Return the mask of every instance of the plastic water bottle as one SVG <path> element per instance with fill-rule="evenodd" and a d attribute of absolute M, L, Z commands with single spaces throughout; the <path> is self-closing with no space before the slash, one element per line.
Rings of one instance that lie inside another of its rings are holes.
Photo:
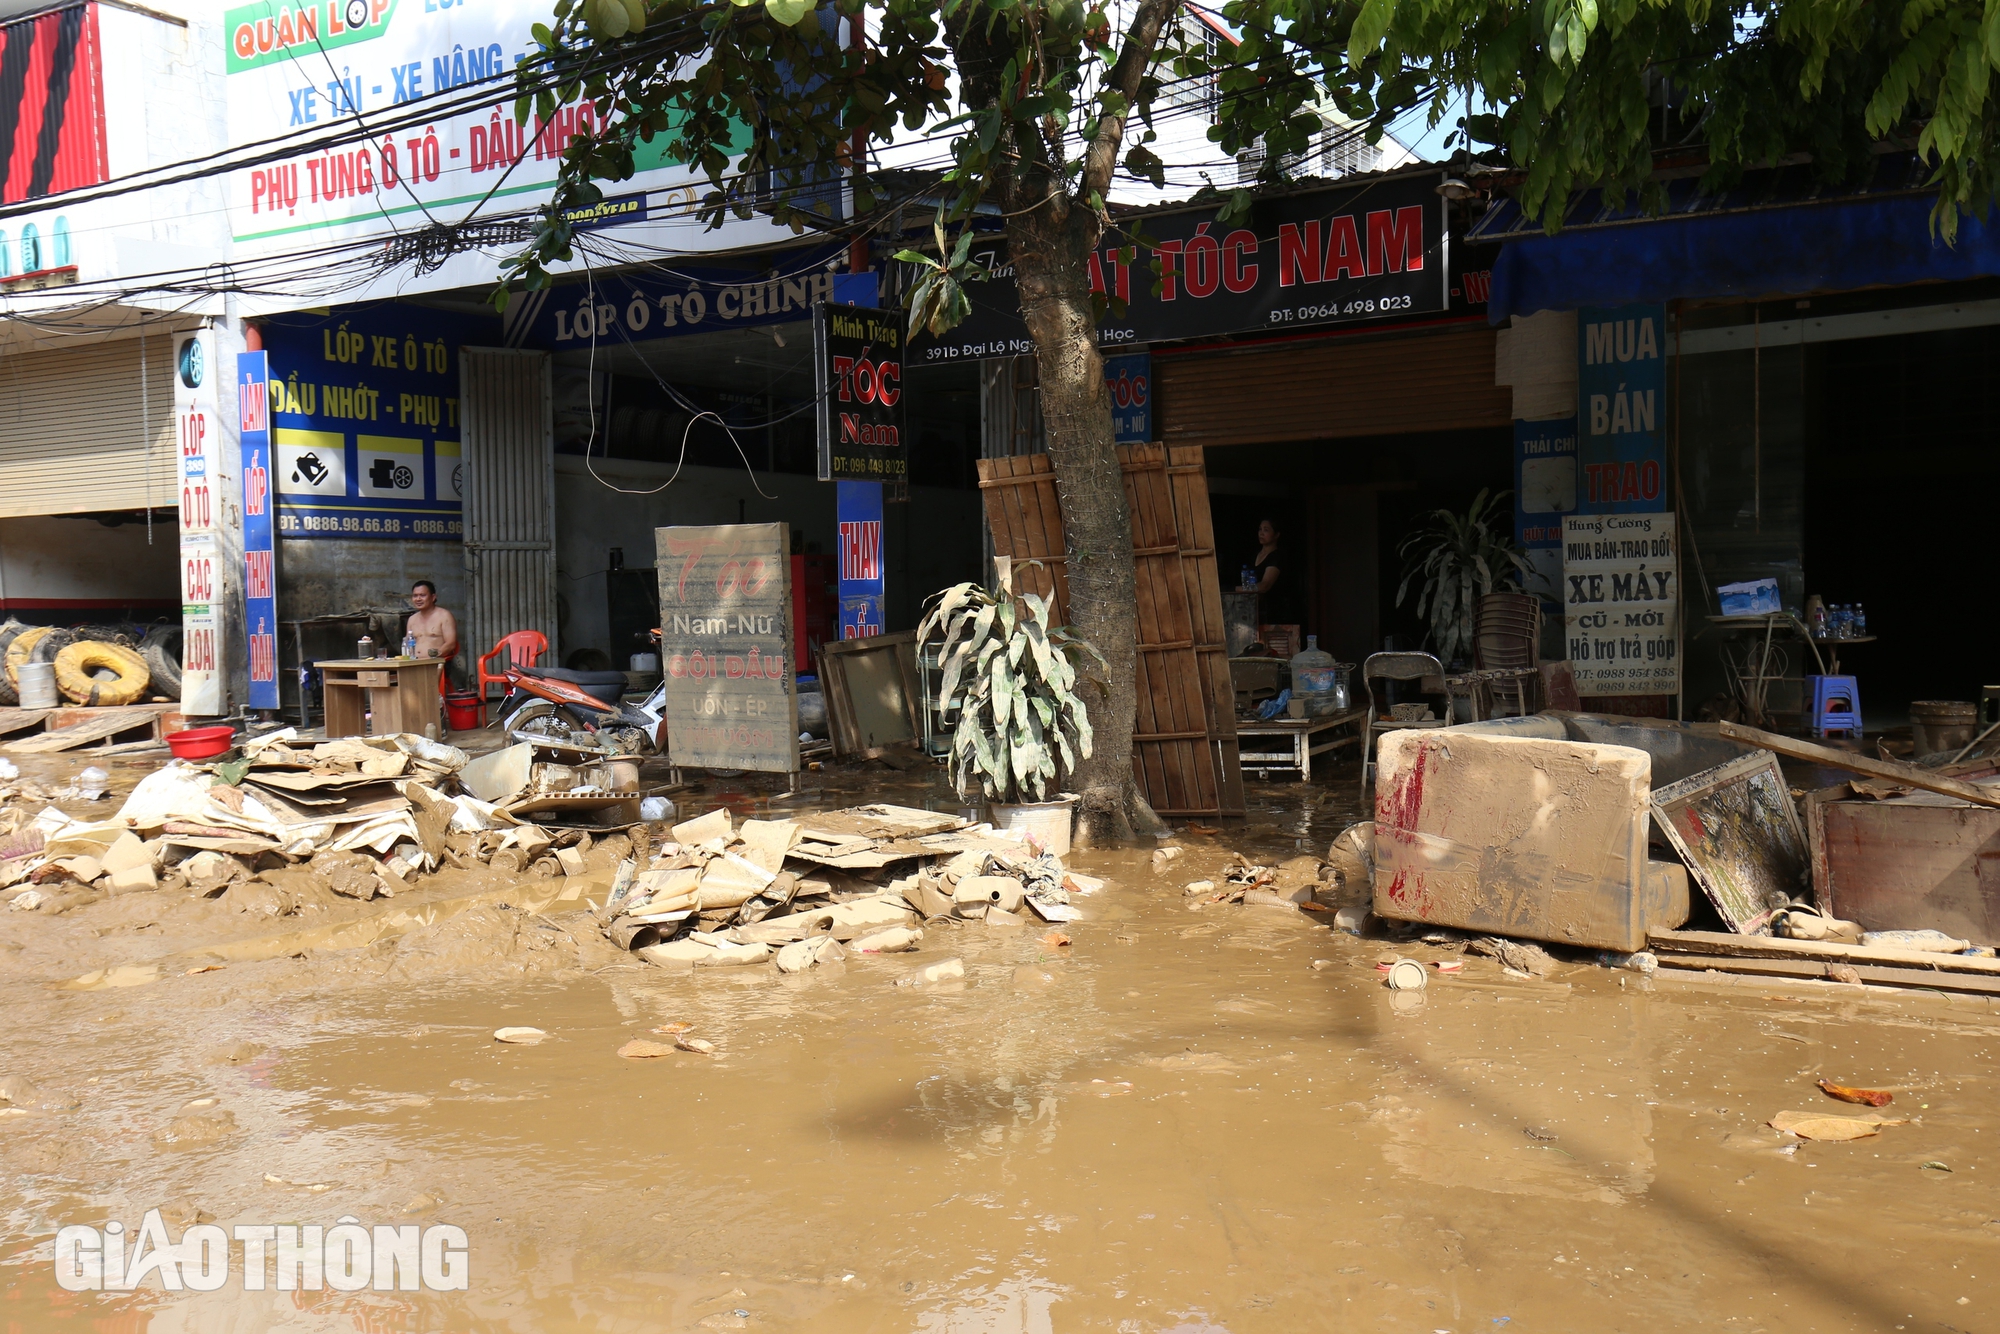
<path fill-rule="evenodd" d="M 1854 637 L 1862 637 L 1867 634 L 1864 604 L 1856 603 L 1853 608 L 1851 631 Z"/>
<path fill-rule="evenodd" d="M 405 658 L 414 658 L 416 654 L 416 641 L 414 635 L 407 632 L 403 639 L 401 647 L 401 656 Z"/>
<path fill-rule="evenodd" d="M 1851 609 L 1845 604 L 1836 604 L 1833 611 L 1832 637 L 1838 639 L 1848 638 L 1851 632 Z"/>
<path fill-rule="evenodd" d="M 1254 565 L 1246 563 L 1241 567 L 1239 588 L 1245 590 L 1254 589 L 1258 581 Z"/>
<path fill-rule="evenodd" d="M 1335 678 L 1334 659 L 1317 647 L 1317 635 L 1307 637 L 1306 648 L 1293 655 L 1289 661 L 1292 688 L 1297 694 L 1332 694 Z"/>

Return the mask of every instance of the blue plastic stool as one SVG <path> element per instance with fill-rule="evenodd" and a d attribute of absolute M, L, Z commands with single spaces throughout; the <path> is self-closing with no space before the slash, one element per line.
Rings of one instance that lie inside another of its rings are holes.
<path fill-rule="evenodd" d="M 1842 732 L 1857 738 L 1862 734 L 1862 727 L 1857 678 L 1845 675 L 1807 675 L 1805 679 L 1807 708 L 1806 719 L 1812 736 L 1824 738 L 1830 732 Z"/>

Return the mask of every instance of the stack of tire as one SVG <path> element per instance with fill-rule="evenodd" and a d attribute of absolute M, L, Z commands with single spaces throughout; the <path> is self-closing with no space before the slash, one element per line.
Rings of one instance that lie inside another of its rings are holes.
<path fill-rule="evenodd" d="M 58 691 L 71 702 L 86 706 L 112 706 L 136 703 L 155 695 L 177 700 L 180 695 L 180 626 L 154 626 L 136 642 L 118 627 L 90 626 L 71 628 L 29 626 L 11 618 L 0 625 L 0 705 L 18 705 L 18 670 L 29 662 L 53 663 Z"/>

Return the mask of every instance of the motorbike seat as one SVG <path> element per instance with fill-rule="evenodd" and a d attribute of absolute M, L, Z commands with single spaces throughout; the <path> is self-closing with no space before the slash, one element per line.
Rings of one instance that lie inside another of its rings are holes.
<path fill-rule="evenodd" d="M 523 667 L 522 675 L 563 682 L 577 687 L 593 697 L 609 705 L 616 706 L 628 685 L 626 674 L 614 671 L 585 671 L 551 667 Z"/>
<path fill-rule="evenodd" d="M 603 685 L 617 685 L 623 688 L 627 683 L 626 673 L 615 671 L 587 671 L 550 667 L 527 666 L 521 669 L 524 675 L 561 681 L 580 686 Z"/>

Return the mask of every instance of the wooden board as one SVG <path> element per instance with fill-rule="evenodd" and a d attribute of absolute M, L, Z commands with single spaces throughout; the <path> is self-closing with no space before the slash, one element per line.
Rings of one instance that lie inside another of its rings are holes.
<path fill-rule="evenodd" d="M 1133 761 L 1140 787 L 1160 815 L 1182 815 L 1220 812 L 1216 765 L 1206 752 L 1209 734 L 1187 585 L 1181 569 L 1181 544 L 1163 447 L 1133 444 L 1118 449 L 1126 489 L 1135 561 L 1138 616 L 1137 708 L 1133 741 Z"/>
<path fill-rule="evenodd" d="M 825 644 L 817 652 L 833 752 L 846 757 L 878 757 L 885 747 L 914 744 L 920 734 L 920 693 L 915 660 L 915 632 L 909 631 Z"/>
<path fill-rule="evenodd" d="M 1170 463 L 1168 451 L 1158 445 L 1131 445 L 1119 449 L 1132 525 L 1139 625 L 1133 765 L 1139 788 L 1159 815 L 1241 815 L 1246 811 L 1234 724 L 1234 688 L 1230 680 L 1207 491 L 1199 448 L 1185 450 Z M 1069 622 L 1065 535 L 1052 465 L 1045 454 L 979 460 L 981 486 L 996 552 L 1013 560 L 1015 588 L 1049 595 L 1057 621 Z"/>
<path fill-rule="evenodd" d="M 1052 464 L 1045 453 L 978 460 L 980 486 L 996 553 L 1015 560 L 1014 586 L 1019 593 L 1033 592 L 1051 599 L 1051 613 L 1057 624 L 1069 623 L 1065 534 Z M 1029 560 L 1041 562 L 1039 566 L 1022 567 Z"/>
<path fill-rule="evenodd" d="M 1247 811 L 1235 721 L 1235 695 L 1227 645 L 1227 623 L 1222 604 L 1219 560 L 1215 546 L 1212 512 L 1206 480 L 1204 451 L 1199 447 L 1184 446 L 1167 450 L 1167 471 L 1171 484 L 1181 548 L 1181 572 L 1186 585 L 1211 750 L 1220 780 L 1220 815 L 1242 815 Z"/>
<path fill-rule="evenodd" d="M 1793 898 L 1810 896 L 1806 840 L 1785 781 L 1774 756 L 1767 751 L 1755 751 L 1652 792 L 1652 816 L 1728 926 L 1740 933 L 1756 933 Z"/>
<path fill-rule="evenodd" d="M 1738 958 L 1709 955 L 1656 953 L 1661 968 L 1695 972 L 1710 971 L 1780 978 L 1838 981 L 1831 975 L 1834 968 L 1851 968 L 1860 981 L 1868 984 L 1975 994 L 2000 995 L 2000 978 L 1976 974 L 1928 971 L 1920 968 L 1861 964 L 1844 964 L 1792 959 Z"/>
<path fill-rule="evenodd" d="M 0 736 L 40 727 L 46 718 L 56 710 L 50 710 L 15 708 L 0 708 Z"/>
<path fill-rule="evenodd" d="M 1936 793 L 1983 806 L 2000 807 L 2000 787 L 1984 787 L 1917 766 L 1873 758 L 1724 721 L 1717 725 L 1718 733 L 1725 738 L 1745 742 L 1788 757 Z"/>
<path fill-rule="evenodd" d="M 1858 922 L 1867 930 L 1934 929 L 1979 943 L 2000 941 L 2000 811 L 1934 797 L 1880 800 L 1826 799 L 1815 793 L 1807 808 L 1818 902 L 1829 914 Z"/>
<path fill-rule="evenodd" d="M 1955 972 L 1977 973 L 2000 978 L 2000 959 L 1871 945 L 1850 945 L 1838 942 L 1797 940 L 1770 936 L 1747 937 L 1730 933 L 1657 929 L 1648 933 L 1649 947 L 1680 953 L 1746 958 L 1774 958 L 1832 962 L 1867 963 Z"/>
<path fill-rule="evenodd" d="M 42 754 L 64 752 L 95 741 L 102 741 L 121 733 L 144 729 L 150 731 L 157 726 L 161 711 L 148 708 L 109 708 L 97 711 L 102 715 L 78 724 L 7 744 L 4 749 L 13 754 Z"/>

